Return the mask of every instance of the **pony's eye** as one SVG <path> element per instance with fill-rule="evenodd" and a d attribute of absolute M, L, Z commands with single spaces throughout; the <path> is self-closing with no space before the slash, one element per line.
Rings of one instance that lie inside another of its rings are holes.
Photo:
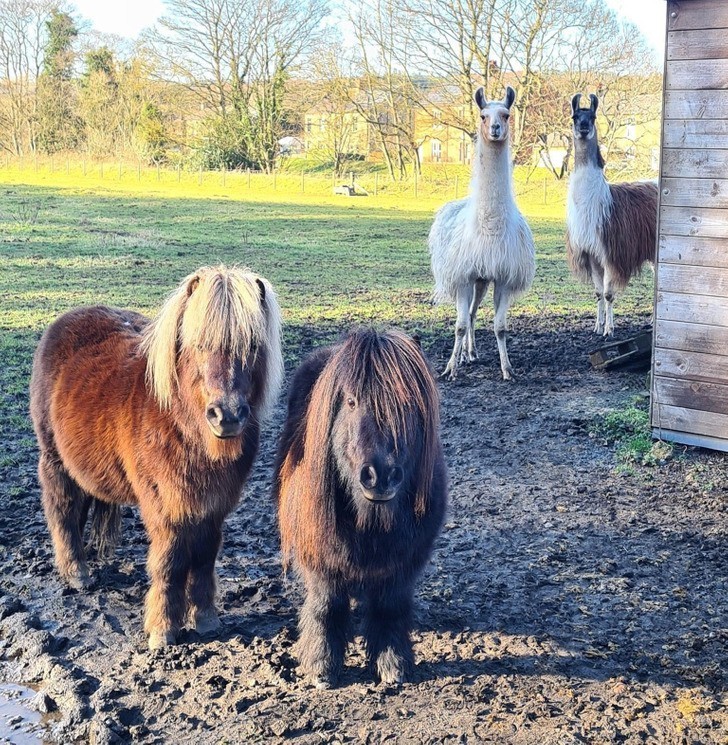
<path fill-rule="evenodd" d="M 347 405 L 350 409 L 354 409 L 356 406 L 356 402 L 354 398 L 352 397 L 348 397 L 347 400 Z"/>

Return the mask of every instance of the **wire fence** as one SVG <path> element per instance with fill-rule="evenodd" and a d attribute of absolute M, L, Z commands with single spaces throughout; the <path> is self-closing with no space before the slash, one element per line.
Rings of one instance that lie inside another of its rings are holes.
<path fill-rule="evenodd" d="M 457 199 L 467 195 L 470 181 L 469 167 L 457 165 L 423 169 L 423 174 L 414 173 L 393 181 L 386 173 L 374 172 L 337 174 L 332 172 L 279 169 L 268 172 L 249 170 L 208 170 L 201 168 L 193 170 L 179 166 L 151 165 L 136 161 L 34 155 L 29 157 L 17 157 L 6 153 L 0 157 L 0 170 L 21 180 L 23 175 L 55 183 L 65 180 L 102 184 L 141 184 L 152 186 L 178 187 L 187 191 L 199 188 L 222 190 L 237 193 L 263 193 L 278 192 L 282 194 L 324 196 L 335 194 L 350 197 L 395 197 Z M 564 203 L 566 195 L 566 185 L 541 169 L 534 170 L 519 165 L 514 171 L 514 190 L 518 198 L 541 204 Z"/>

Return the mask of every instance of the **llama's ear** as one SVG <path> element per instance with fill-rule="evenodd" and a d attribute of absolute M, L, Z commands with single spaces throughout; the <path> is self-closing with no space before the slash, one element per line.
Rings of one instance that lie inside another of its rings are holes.
<path fill-rule="evenodd" d="M 596 113 L 599 103 L 598 97 L 594 94 L 590 94 L 591 108 L 592 113 Z"/>
<path fill-rule="evenodd" d="M 515 101 L 516 96 L 516 92 L 511 86 L 507 86 L 506 93 L 505 101 L 505 105 L 509 110 Z"/>
<path fill-rule="evenodd" d="M 200 280 L 199 276 L 195 275 L 188 281 L 186 289 L 187 297 L 191 296 L 199 284 Z"/>
<path fill-rule="evenodd" d="M 571 103 L 572 116 L 574 116 L 579 108 L 580 98 L 581 100 L 581 94 L 577 93 L 577 94 L 573 96 Z"/>
<path fill-rule="evenodd" d="M 265 284 L 260 278 L 256 278 L 256 282 L 258 286 L 260 295 L 261 303 L 265 302 L 266 295 L 266 291 Z"/>
<path fill-rule="evenodd" d="M 475 91 L 474 99 L 480 110 L 486 108 L 487 104 L 487 100 L 485 96 L 485 92 L 482 86 Z"/>

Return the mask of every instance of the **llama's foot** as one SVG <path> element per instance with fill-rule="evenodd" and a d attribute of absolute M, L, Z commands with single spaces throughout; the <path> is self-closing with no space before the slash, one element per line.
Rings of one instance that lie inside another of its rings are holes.
<path fill-rule="evenodd" d="M 503 380 L 508 381 L 515 380 L 515 374 L 513 369 L 510 364 L 502 369 Z"/>
<path fill-rule="evenodd" d="M 148 642 L 148 647 L 150 651 L 164 648 L 176 644 L 176 634 L 170 630 L 154 629 L 149 633 Z"/>
<path fill-rule="evenodd" d="M 193 629 L 202 636 L 207 636 L 212 635 L 218 632 L 222 625 L 218 615 L 214 607 L 202 609 L 195 609 L 193 616 Z"/>
<path fill-rule="evenodd" d="M 598 320 L 595 323 L 594 329 L 594 333 L 601 335 L 605 334 L 604 333 L 604 324 L 602 321 Z"/>
<path fill-rule="evenodd" d="M 457 376 L 457 365 L 452 358 L 451 358 L 446 367 L 443 371 L 440 376 L 449 380 L 455 380 Z"/>

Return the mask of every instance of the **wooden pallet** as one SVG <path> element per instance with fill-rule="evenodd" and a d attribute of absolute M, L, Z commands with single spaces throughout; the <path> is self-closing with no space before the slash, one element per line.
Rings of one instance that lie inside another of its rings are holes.
<path fill-rule="evenodd" d="M 653 333 L 651 329 L 626 340 L 610 342 L 589 353 L 589 358 L 593 368 L 601 370 L 621 369 L 630 370 L 649 370 L 651 363 L 652 341 Z"/>

